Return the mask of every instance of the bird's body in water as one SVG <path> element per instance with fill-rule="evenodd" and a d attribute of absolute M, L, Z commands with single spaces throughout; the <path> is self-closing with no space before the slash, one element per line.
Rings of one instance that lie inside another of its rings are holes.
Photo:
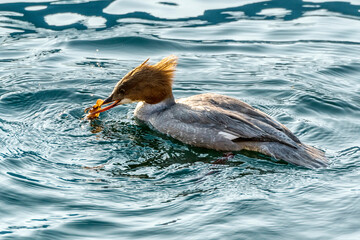
<path fill-rule="evenodd" d="M 213 93 L 207 93 L 175 100 L 172 93 L 172 82 L 177 60 L 176 56 L 170 56 L 154 65 L 147 64 L 148 59 L 142 64 L 134 69 L 118 82 L 109 98 L 105 100 L 104 104 L 114 102 L 109 106 L 96 112 L 105 111 L 117 105 L 134 102 L 139 102 L 134 113 L 136 117 L 157 130 L 185 143 L 190 145 L 223 151 L 236 151 L 245 150 L 254 151 L 294 164 L 310 168 L 327 167 L 327 160 L 323 152 L 310 146 L 304 144 L 283 125 L 279 123 L 266 114 L 235 98 Z"/>

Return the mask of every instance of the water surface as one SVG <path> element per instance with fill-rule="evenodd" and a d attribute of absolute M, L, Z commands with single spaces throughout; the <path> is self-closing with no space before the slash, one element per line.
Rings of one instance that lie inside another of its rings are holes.
<path fill-rule="evenodd" d="M 98 1 L 2 0 L 0 7 L 0 239 L 359 239 L 360 235 L 360 139 L 360 4 L 359 0 L 313 1 L 288 0 L 204 1 Z M 237 154 L 225 164 L 214 164 L 223 153 L 189 146 L 154 131 L 136 122 L 132 115 L 135 105 L 123 105 L 105 113 L 95 122 L 83 121 L 84 110 L 98 99 L 107 97 L 116 83 L 123 75 L 149 57 L 152 64 L 171 54 L 179 56 L 179 63 L 175 78 L 174 95 L 178 98 L 206 92 L 225 94 L 242 100 L 267 113 L 284 124 L 304 142 L 325 151 L 331 163 L 329 169 L 311 170 L 268 159 L 252 153 Z M 105 163 L 105 168 L 95 170 L 85 169 Z"/>

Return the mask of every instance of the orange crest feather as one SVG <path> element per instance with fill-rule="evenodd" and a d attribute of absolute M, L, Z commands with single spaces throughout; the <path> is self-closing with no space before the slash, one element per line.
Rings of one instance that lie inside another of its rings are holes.
<path fill-rule="evenodd" d="M 157 103 L 171 96 L 172 96 L 172 85 L 173 81 L 174 73 L 176 69 L 177 61 L 177 57 L 173 55 L 164 58 L 156 64 L 152 65 L 148 64 L 148 59 L 124 76 L 122 80 L 118 82 L 117 86 L 114 88 L 113 93 L 116 93 L 116 89 L 122 89 L 126 93 L 126 97 L 134 101 L 144 101 L 148 103 L 153 104 Z"/>
<path fill-rule="evenodd" d="M 152 66 L 153 67 L 159 70 L 166 71 L 171 71 L 171 72 L 175 71 L 175 70 L 177 63 L 177 59 L 178 59 L 175 55 L 171 55 L 169 56 L 164 58 L 159 62 Z"/>

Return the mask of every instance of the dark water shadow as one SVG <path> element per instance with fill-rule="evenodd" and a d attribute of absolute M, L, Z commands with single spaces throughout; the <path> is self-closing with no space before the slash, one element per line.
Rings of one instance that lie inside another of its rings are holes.
<path fill-rule="evenodd" d="M 56 26 L 50 25 L 45 21 L 45 17 L 49 15 L 61 13 L 73 13 L 88 17 L 98 16 L 106 19 L 105 25 L 96 29 L 98 31 L 111 28 L 117 25 L 125 24 L 127 23 L 119 23 L 118 20 L 127 18 L 131 18 L 161 22 L 176 22 L 180 21 L 185 22 L 195 21 L 194 24 L 189 24 L 183 27 L 193 27 L 215 25 L 239 20 L 225 12 L 239 12 L 243 13 L 242 18 L 246 19 L 261 20 L 269 20 L 280 19 L 285 21 L 289 21 L 303 17 L 303 15 L 316 10 L 325 10 L 329 12 L 338 13 L 344 16 L 351 17 L 360 17 L 360 5 L 355 5 L 348 2 L 329 1 L 327 2 L 316 2 L 297 0 L 273 0 L 271 1 L 261 1 L 234 7 L 206 10 L 201 15 L 192 17 L 172 19 L 168 19 L 151 15 L 150 13 L 136 11 L 123 14 L 106 14 L 103 10 L 112 3 L 108 1 L 95 1 L 75 3 L 71 3 L 53 4 L 49 2 L 33 3 L 25 2 L 0 4 L 1 11 L 15 12 L 22 14 L 17 16 L 7 16 L 11 19 L 24 21 L 30 23 L 37 28 L 48 29 L 58 31 L 74 28 L 78 30 L 84 30 L 88 28 L 80 22 L 63 26 Z M 274 8 L 282 8 L 289 12 L 283 16 L 262 15 L 261 11 Z M 20 26 L 6 26 L 9 28 L 24 31 L 10 34 L 13 35 L 32 33 L 36 32 L 36 30 L 25 29 Z M 46 9 L 35 11 L 29 11 L 25 10 L 26 7 L 37 6 L 37 5 L 46 6 Z M 178 4 L 169 3 L 160 1 L 158 6 L 167 5 L 176 8 Z M 147 25 L 155 25 L 151 23 L 141 23 Z"/>

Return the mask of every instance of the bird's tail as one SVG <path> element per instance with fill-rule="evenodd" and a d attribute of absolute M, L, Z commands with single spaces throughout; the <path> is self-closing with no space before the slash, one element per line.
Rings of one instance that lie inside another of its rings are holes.
<path fill-rule="evenodd" d="M 302 144 L 297 144 L 296 148 L 276 142 L 242 142 L 241 148 L 252 151 L 260 152 L 264 154 L 276 158 L 274 159 L 283 160 L 292 164 L 314 169 L 319 168 L 328 167 L 328 161 L 326 157 L 324 152 L 308 145 Z"/>
<path fill-rule="evenodd" d="M 324 152 L 313 147 L 305 144 L 299 144 L 297 149 L 292 148 L 288 146 L 280 144 L 282 149 L 278 149 L 276 152 L 272 152 L 271 155 L 277 159 L 280 159 L 296 165 L 304 166 L 305 167 L 314 169 L 315 168 L 320 168 L 327 167 L 328 165 L 328 161 L 326 157 Z"/>

